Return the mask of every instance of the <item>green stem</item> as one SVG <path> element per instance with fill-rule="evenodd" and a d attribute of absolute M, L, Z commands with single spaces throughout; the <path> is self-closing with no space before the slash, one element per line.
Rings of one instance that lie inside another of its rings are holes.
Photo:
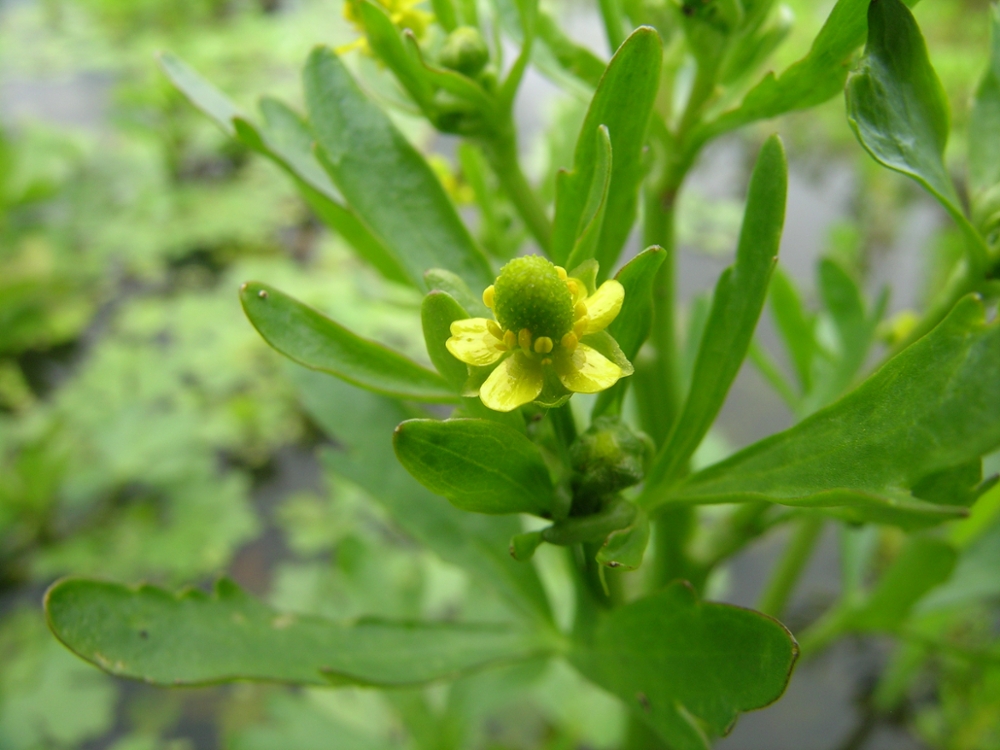
<path fill-rule="evenodd" d="M 484 143 L 484 151 L 506 195 L 512 202 L 529 231 L 544 252 L 548 253 L 550 247 L 552 228 L 543 206 L 521 169 L 517 151 L 516 139 L 512 127 L 504 133 Z"/>
<path fill-rule="evenodd" d="M 848 624 L 853 610 L 844 603 L 839 603 L 807 628 L 797 637 L 802 658 L 811 658 L 815 656 L 837 639 L 848 631 Z"/>
<path fill-rule="evenodd" d="M 692 564 L 692 571 L 689 578 L 696 589 L 701 589 L 713 569 L 722 562 L 731 557 L 771 526 L 766 517 L 773 506 L 766 502 L 748 502 L 738 506 L 722 526 L 709 540 L 706 551 Z"/>
<path fill-rule="evenodd" d="M 677 417 L 680 399 L 678 378 L 675 309 L 675 277 L 676 273 L 674 213 L 676 190 L 671 187 L 664 190 L 654 190 L 647 196 L 644 231 L 644 246 L 658 245 L 664 249 L 665 257 L 654 281 L 653 296 L 653 316 L 650 340 L 656 351 L 656 357 L 652 365 L 655 391 L 648 404 L 655 410 L 647 423 L 653 427 L 652 439 L 660 447 L 666 439 Z"/>
<path fill-rule="evenodd" d="M 802 518 L 795 529 L 760 598 L 757 609 L 765 614 L 777 618 L 781 617 L 814 549 L 823 529 L 824 519 L 820 516 L 809 515 Z"/>
<path fill-rule="evenodd" d="M 614 54 L 617 49 L 621 46 L 626 36 L 623 22 L 623 12 L 621 7 L 620 0 L 599 0 L 600 9 L 611 53 Z"/>
<path fill-rule="evenodd" d="M 694 506 L 673 506 L 661 512 L 655 520 L 655 573 L 654 588 L 660 588 L 677 579 L 689 580 L 692 576 L 687 553 L 687 545 L 695 529 L 696 521 Z"/>

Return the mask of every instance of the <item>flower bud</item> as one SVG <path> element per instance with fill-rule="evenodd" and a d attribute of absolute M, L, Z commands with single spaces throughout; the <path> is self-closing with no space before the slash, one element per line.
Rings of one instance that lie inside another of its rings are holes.
<path fill-rule="evenodd" d="M 576 495 L 581 498 L 598 498 L 612 494 L 640 482 L 644 475 L 644 462 L 648 451 L 647 442 L 632 432 L 630 428 L 615 417 L 599 417 L 573 444 L 570 454 L 575 474 L 573 482 Z"/>
<path fill-rule="evenodd" d="M 473 27 L 467 26 L 461 26 L 452 31 L 447 38 L 440 53 L 439 62 L 444 67 L 461 73 L 471 78 L 475 77 L 485 66 L 489 60 L 489 51 L 479 31 Z"/>

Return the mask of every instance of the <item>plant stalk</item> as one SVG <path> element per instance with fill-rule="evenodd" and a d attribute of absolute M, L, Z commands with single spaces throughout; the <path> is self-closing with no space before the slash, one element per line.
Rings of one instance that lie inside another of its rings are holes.
<path fill-rule="evenodd" d="M 823 530 L 824 520 L 821 516 L 807 515 L 800 519 L 789 540 L 782 556 L 777 563 L 767 584 L 760 597 L 757 609 L 765 614 L 777 618 L 781 617 L 796 586 L 814 550 Z"/>
<path fill-rule="evenodd" d="M 548 253 L 550 249 L 552 229 L 551 223 L 542 204 L 521 169 L 517 151 L 516 140 L 511 130 L 483 143 L 484 149 L 490 164 L 500 183 L 503 190 L 512 203 L 531 234 L 543 252 Z"/>

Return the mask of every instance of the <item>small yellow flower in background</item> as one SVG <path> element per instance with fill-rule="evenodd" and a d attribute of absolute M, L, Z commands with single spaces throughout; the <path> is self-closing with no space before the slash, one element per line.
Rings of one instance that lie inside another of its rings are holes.
<path fill-rule="evenodd" d="M 410 29 L 419 40 L 423 37 L 429 25 L 434 19 L 434 15 L 416 7 L 424 0 L 372 0 L 384 8 L 395 25 L 401 29 Z M 342 12 L 344 18 L 351 23 L 360 34 L 364 35 L 366 32 L 360 10 L 360 0 L 346 0 L 343 5 Z M 336 49 L 338 54 L 343 54 L 352 50 L 358 49 L 365 53 L 371 53 L 366 37 L 362 36 L 353 42 L 341 46 Z"/>
<path fill-rule="evenodd" d="M 583 280 L 568 277 L 565 270 L 538 256 L 527 256 L 512 260 L 504 266 L 494 284 L 483 292 L 483 301 L 494 313 L 495 319 L 473 318 L 453 322 L 446 347 L 458 360 L 475 367 L 495 367 L 480 387 L 478 396 L 489 409 L 506 412 L 538 399 L 546 392 L 541 405 L 552 406 L 574 393 L 596 393 L 611 387 L 622 377 L 632 374 L 633 368 L 609 335 L 602 332 L 618 315 L 624 299 L 624 289 L 618 281 L 606 281 L 591 295 Z"/>

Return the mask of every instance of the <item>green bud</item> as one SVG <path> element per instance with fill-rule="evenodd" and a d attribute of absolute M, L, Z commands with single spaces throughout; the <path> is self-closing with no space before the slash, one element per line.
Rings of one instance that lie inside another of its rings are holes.
<path fill-rule="evenodd" d="M 573 300 L 566 282 L 551 262 L 539 256 L 525 256 L 510 261 L 502 269 L 495 283 L 494 311 L 498 322 L 503 329 L 517 333 L 524 329 L 529 331 L 532 339 L 542 336 L 558 343 L 564 335 L 572 330 L 574 321 Z"/>
<path fill-rule="evenodd" d="M 444 44 L 439 57 L 440 64 L 444 67 L 461 73 L 471 78 L 475 77 L 485 66 L 489 60 L 489 51 L 480 33 L 476 28 L 467 26 L 460 26 L 450 33 Z"/>
<path fill-rule="evenodd" d="M 599 417 L 573 444 L 570 454 L 575 474 L 574 479 L 575 494 L 583 498 L 597 498 L 612 494 L 640 482 L 644 475 L 644 463 L 648 450 L 647 443 L 615 417 Z"/>

